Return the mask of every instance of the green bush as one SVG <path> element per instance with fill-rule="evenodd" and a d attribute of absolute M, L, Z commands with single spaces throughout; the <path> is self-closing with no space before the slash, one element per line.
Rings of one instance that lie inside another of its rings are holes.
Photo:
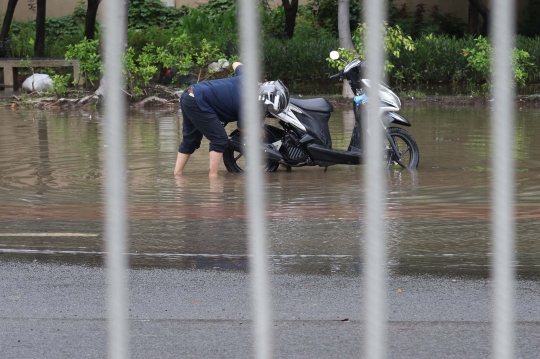
<path fill-rule="evenodd" d="M 462 37 L 466 34 L 467 24 L 464 20 L 455 15 L 446 13 L 441 13 L 437 5 L 433 6 L 429 12 L 424 3 L 418 3 L 413 10 L 406 4 L 402 4 L 399 8 L 395 5 L 394 0 L 389 0 L 388 14 L 389 22 L 391 26 L 399 25 L 405 34 L 411 36 L 416 39 L 430 34 L 454 36 L 455 37 Z"/>
<path fill-rule="evenodd" d="M 489 88 L 490 84 L 492 61 L 491 61 L 493 52 L 492 47 L 486 38 L 480 36 L 474 40 L 475 42 L 474 47 L 463 49 L 463 55 L 466 57 L 469 67 L 481 74 L 485 79 Z M 512 63 L 514 70 L 514 80 L 517 85 L 524 86 L 527 79 L 527 73 L 526 69 L 533 65 L 529 62 L 530 57 L 529 53 L 523 50 L 514 48 Z"/>
<path fill-rule="evenodd" d="M 329 74 L 336 72 L 331 68 L 326 60 L 330 51 L 337 49 L 338 45 L 338 40 L 328 32 L 323 30 L 318 30 L 314 27 L 308 27 L 308 25 L 300 20 L 295 31 L 295 36 L 291 39 L 278 39 L 270 37 L 265 38 L 263 42 L 263 61 L 265 78 L 270 79 L 281 79 L 289 83 L 294 82 L 302 82 L 327 80 Z"/>
<path fill-rule="evenodd" d="M 19 57 L 21 58 L 32 57 L 34 52 L 35 25 L 35 21 L 13 21 L 11 27 L 9 36 L 10 42 L 10 51 L 12 57 Z"/>
<path fill-rule="evenodd" d="M 74 45 L 68 45 L 65 57 L 67 60 L 78 59 L 80 63 L 80 67 L 79 70 L 81 75 L 85 80 L 87 85 L 94 87 L 95 86 L 95 82 L 101 75 L 103 71 L 103 67 L 98 50 L 99 50 L 99 40 L 89 40 L 83 39 L 82 41 Z M 74 79 L 74 83 L 77 83 L 78 79 Z"/>
<path fill-rule="evenodd" d="M 526 68 L 528 83 L 536 83 L 540 82 L 540 74 L 539 70 L 540 62 L 540 37 L 538 36 L 532 38 L 521 36 L 516 36 L 516 48 L 521 49 L 529 53 L 530 57 L 529 61 L 533 64 L 533 65 Z"/>
<path fill-rule="evenodd" d="M 462 82 L 468 79 L 474 82 L 479 82 L 483 81 L 483 76 L 475 72 L 467 66 L 467 61 L 463 54 L 463 49 L 473 45 L 474 42 L 472 37 L 458 38 L 441 35 L 437 36 L 430 35 L 414 40 L 414 51 L 404 51 L 399 58 L 394 59 L 394 68 L 391 76 L 396 83 L 457 83 Z"/>
<path fill-rule="evenodd" d="M 178 9 L 164 5 L 164 3 L 159 0 L 129 0 L 128 17 L 128 27 L 134 29 L 145 29 L 149 27 L 156 26 L 167 28 L 175 28 L 181 26 L 181 19 L 187 10 L 186 6 Z"/>
<path fill-rule="evenodd" d="M 305 9 L 310 11 L 314 15 L 316 23 L 321 27 L 331 31 L 336 37 L 338 33 L 338 0 L 311 0 L 305 7 Z M 349 16 L 350 28 L 353 29 L 357 28 L 362 21 L 362 15 L 361 11 L 362 7 L 361 0 L 350 0 Z M 300 6 L 299 11 L 301 15 L 305 15 L 304 7 Z"/>

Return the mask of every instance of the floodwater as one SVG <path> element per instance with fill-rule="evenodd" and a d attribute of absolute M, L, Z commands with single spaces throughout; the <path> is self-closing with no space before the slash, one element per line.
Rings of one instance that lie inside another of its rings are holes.
<path fill-rule="evenodd" d="M 44 112 L 1 109 L 0 117 L 0 261 L 46 261 L 99 265 L 103 260 L 104 167 L 103 118 L 98 112 Z M 387 171 L 387 222 L 388 264 L 392 273 L 485 276 L 489 274 L 490 248 L 490 169 L 489 108 L 406 108 L 401 112 L 414 125 L 409 129 L 420 146 L 420 164 L 417 172 Z M 129 256 L 132 267 L 159 267 L 246 271 L 246 227 L 245 174 L 228 174 L 222 165 L 221 179 L 210 181 L 207 177 L 207 142 L 192 156 L 182 179 L 175 179 L 172 173 L 181 134 L 181 115 L 176 111 L 130 112 L 127 127 L 129 226 Z M 340 166 L 327 168 L 294 168 L 290 173 L 281 168 L 267 177 L 266 191 L 270 269 L 275 273 L 332 274 L 354 275 L 362 271 L 363 215 L 364 184 L 361 166 Z M 516 265 L 520 276 L 537 276 L 540 262 L 540 174 L 540 110 L 519 110 L 517 114 L 516 149 Z M 330 124 L 335 148 L 346 149 L 355 122 L 350 111 L 334 112 Z"/>

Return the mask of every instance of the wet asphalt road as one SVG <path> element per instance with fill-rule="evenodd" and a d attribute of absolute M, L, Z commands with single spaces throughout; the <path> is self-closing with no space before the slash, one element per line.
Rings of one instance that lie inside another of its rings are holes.
<path fill-rule="evenodd" d="M 131 346 L 131 358 L 252 358 L 252 349 L 249 275 L 240 272 L 192 271 L 165 269 L 139 269 L 130 271 L 130 287 L 131 303 L 129 307 Z M 106 358 L 105 270 L 101 267 L 32 263 L 5 262 L 0 265 L 0 351 L 2 358 Z M 389 300 L 388 325 L 388 358 L 488 358 L 490 353 L 489 281 L 479 279 L 391 276 L 388 285 Z M 273 276 L 273 297 L 275 321 L 275 358 L 345 358 L 362 357 L 361 278 L 353 276 L 310 276 L 277 274 Z M 517 285 L 516 342 L 517 358 L 538 358 L 540 351 L 540 283 L 536 281 L 519 281 Z"/>
<path fill-rule="evenodd" d="M 102 267 L 103 243 L 103 163 L 102 118 L 98 113 L 76 112 L 13 111 L 3 110 L 0 123 L 0 358 L 106 358 L 105 272 Z M 207 142 L 193 155 L 183 180 L 173 179 L 171 174 L 181 133 L 181 116 L 177 113 L 130 113 L 127 130 L 130 235 L 131 293 L 130 316 L 131 358 L 252 358 L 250 295 L 246 261 L 245 176 L 226 173 L 217 181 L 207 180 Z M 426 108 L 403 113 L 414 125 L 411 130 L 421 149 L 421 162 L 418 173 L 388 172 L 387 217 L 389 284 L 388 358 L 489 358 L 490 349 L 489 281 L 490 259 L 490 210 L 489 113 L 488 109 Z M 326 171 L 316 168 L 295 169 L 290 173 L 281 170 L 267 177 L 269 261 L 273 278 L 276 358 L 362 358 L 361 270 L 363 181 L 360 167 L 335 166 Z M 516 292 L 516 358 L 540 358 L 540 283 L 539 279 L 540 183 L 540 110 L 519 110 L 516 125 L 516 268 L 521 279 Z M 334 148 L 347 149 L 354 122 L 348 111 L 334 113 L 330 122 Z M 64 236 L 72 232 L 88 236 Z"/>

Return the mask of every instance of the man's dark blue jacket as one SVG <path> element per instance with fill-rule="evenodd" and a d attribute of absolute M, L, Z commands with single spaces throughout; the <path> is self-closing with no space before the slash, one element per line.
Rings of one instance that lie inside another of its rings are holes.
<path fill-rule="evenodd" d="M 193 85 L 192 88 L 197 104 L 201 110 L 215 113 L 221 121 L 227 123 L 239 120 L 240 104 L 240 98 L 241 76 L 243 72 L 243 65 L 240 65 L 235 68 L 236 77 L 207 81 Z"/>

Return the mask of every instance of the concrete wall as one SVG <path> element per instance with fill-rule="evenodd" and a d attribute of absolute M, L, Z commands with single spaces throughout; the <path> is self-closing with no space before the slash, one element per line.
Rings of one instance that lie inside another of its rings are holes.
<path fill-rule="evenodd" d="M 46 13 L 47 17 L 58 17 L 67 15 L 71 14 L 79 2 L 79 0 L 47 0 Z M 17 4 L 14 16 L 15 19 L 20 20 L 35 19 L 36 14 L 29 9 L 27 0 L 19 0 Z M 3 16 L 7 8 L 8 0 L 0 0 L 0 11 L 3 21 Z M 100 7 L 103 5 L 101 3 Z"/>

